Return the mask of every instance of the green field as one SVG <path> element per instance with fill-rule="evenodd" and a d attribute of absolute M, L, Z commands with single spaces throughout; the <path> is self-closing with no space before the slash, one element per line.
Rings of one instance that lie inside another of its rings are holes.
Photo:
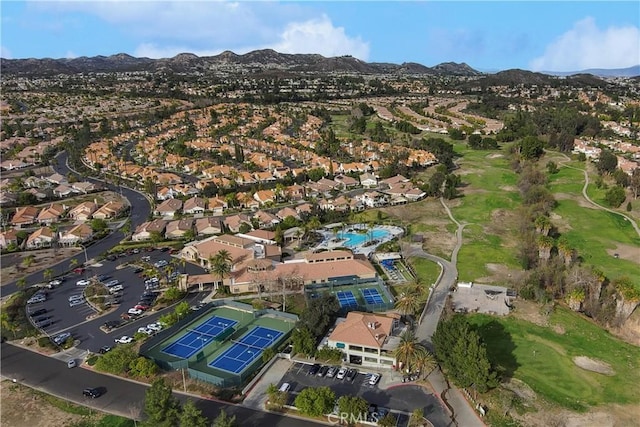
<path fill-rule="evenodd" d="M 414 269 L 416 274 L 420 280 L 423 285 L 427 287 L 435 283 L 441 271 L 441 269 L 438 264 L 427 259 L 421 258 L 412 258 L 411 263 Z"/>
<path fill-rule="evenodd" d="M 468 318 L 477 327 L 487 346 L 489 357 L 504 373 L 506 377 L 513 377 L 523 381 L 539 395 L 552 402 L 574 410 L 583 411 L 593 406 L 611 403 L 623 404 L 640 402 L 639 384 L 640 380 L 640 348 L 619 340 L 581 316 L 563 308 L 557 308 L 549 320 L 550 327 L 545 327 L 511 317 L 499 318 L 486 315 L 473 315 Z M 585 356 L 608 363 L 615 373 L 610 376 L 581 369 L 572 362 L 575 356 Z"/>

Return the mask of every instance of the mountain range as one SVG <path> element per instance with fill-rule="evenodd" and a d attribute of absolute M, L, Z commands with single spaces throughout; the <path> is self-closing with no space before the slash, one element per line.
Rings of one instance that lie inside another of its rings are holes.
<path fill-rule="evenodd" d="M 0 59 L 0 73 L 5 75 L 42 76 L 50 75 L 101 72 L 129 72 L 138 71 L 159 72 L 163 71 L 180 73 L 189 72 L 257 73 L 262 72 L 317 73 L 341 73 L 414 75 L 487 76 L 491 74 L 481 72 L 464 63 L 448 62 L 429 67 L 413 62 L 407 62 L 400 64 L 373 62 L 369 63 L 351 56 L 327 57 L 317 54 L 283 54 L 270 49 L 251 51 L 241 55 L 228 51 L 223 52 L 218 55 L 202 57 L 189 53 L 182 53 L 170 58 L 155 59 L 134 57 L 124 53 L 107 56 L 81 57 L 68 59 L 35 58 L 23 59 Z M 543 75 L 564 76 L 575 74 L 589 74 L 601 76 L 629 76 L 640 75 L 640 65 L 626 69 L 614 70 L 588 70 L 575 73 L 535 73 Z"/>

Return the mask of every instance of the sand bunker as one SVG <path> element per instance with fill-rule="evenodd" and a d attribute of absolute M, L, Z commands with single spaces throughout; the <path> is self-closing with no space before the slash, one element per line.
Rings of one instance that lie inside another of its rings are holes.
<path fill-rule="evenodd" d="M 615 371 L 611 367 L 610 365 L 604 362 L 600 361 L 584 356 L 578 356 L 573 358 L 573 362 L 579 367 L 583 369 L 609 376 L 614 375 Z"/>
<path fill-rule="evenodd" d="M 618 244 L 618 246 L 614 249 L 607 249 L 607 253 L 612 256 L 618 255 L 619 258 L 623 259 L 640 264 L 640 248 L 636 246 L 622 244 Z"/>

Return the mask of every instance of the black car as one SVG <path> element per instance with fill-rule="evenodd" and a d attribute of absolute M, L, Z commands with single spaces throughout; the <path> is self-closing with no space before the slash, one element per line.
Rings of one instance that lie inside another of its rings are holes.
<path fill-rule="evenodd" d="M 85 388 L 83 391 L 83 396 L 93 398 L 98 398 L 102 394 L 100 390 L 97 388 Z"/>
<path fill-rule="evenodd" d="M 358 373 L 359 372 L 355 369 L 348 369 L 345 379 L 350 382 L 354 380 Z"/>
<path fill-rule="evenodd" d="M 162 252 L 166 252 L 170 250 L 172 248 L 165 246 L 163 247 L 161 247 L 160 250 Z"/>
<path fill-rule="evenodd" d="M 308 371 L 308 375 L 316 375 L 320 369 L 321 367 L 321 365 L 319 364 L 315 364 L 311 366 Z"/>
<path fill-rule="evenodd" d="M 136 274 L 140 273 L 144 271 L 144 268 L 140 267 L 136 267 L 133 271 L 134 274 Z"/>
<path fill-rule="evenodd" d="M 99 351 L 100 354 L 105 354 L 111 350 L 112 348 L 109 346 L 104 346 L 100 348 Z"/>
<path fill-rule="evenodd" d="M 46 313 L 47 311 L 46 309 L 42 308 L 30 313 L 31 318 L 32 317 L 39 316 Z"/>
<path fill-rule="evenodd" d="M 328 371 L 329 370 L 329 366 L 323 365 L 319 370 L 316 375 L 319 377 L 324 377 Z"/>
<path fill-rule="evenodd" d="M 106 259 L 109 261 L 115 261 L 117 257 L 115 256 L 117 255 L 111 254 L 106 257 Z"/>
<path fill-rule="evenodd" d="M 120 321 L 118 320 L 112 320 L 104 323 L 105 328 L 110 329 L 117 327 L 120 325 Z"/>

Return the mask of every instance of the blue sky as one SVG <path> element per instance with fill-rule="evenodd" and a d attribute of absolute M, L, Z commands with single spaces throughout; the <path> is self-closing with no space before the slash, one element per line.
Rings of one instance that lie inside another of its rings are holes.
<path fill-rule="evenodd" d="M 479 70 L 497 70 L 513 68 L 550 71 L 575 71 L 590 68 L 622 68 L 640 64 L 640 3 L 635 1 L 574 1 L 566 2 L 544 1 L 471 1 L 361 1 L 323 2 L 301 1 L 270 2 L 113 0 L 109 1 L 1 1 L 1 57 L 6 58 L 65 58 L 123 53 L 154 58 L 170 57 L 182 52 L 190 52 L 201 56 L 214 55 L 226 50 L 242 53 L 257 49 L 270 48 L 287 53 L 318 53 L 326 56 L 351 55 L 369 62 L 416 62 L 429 66 L 449 61 L 464 62 Z"/>

